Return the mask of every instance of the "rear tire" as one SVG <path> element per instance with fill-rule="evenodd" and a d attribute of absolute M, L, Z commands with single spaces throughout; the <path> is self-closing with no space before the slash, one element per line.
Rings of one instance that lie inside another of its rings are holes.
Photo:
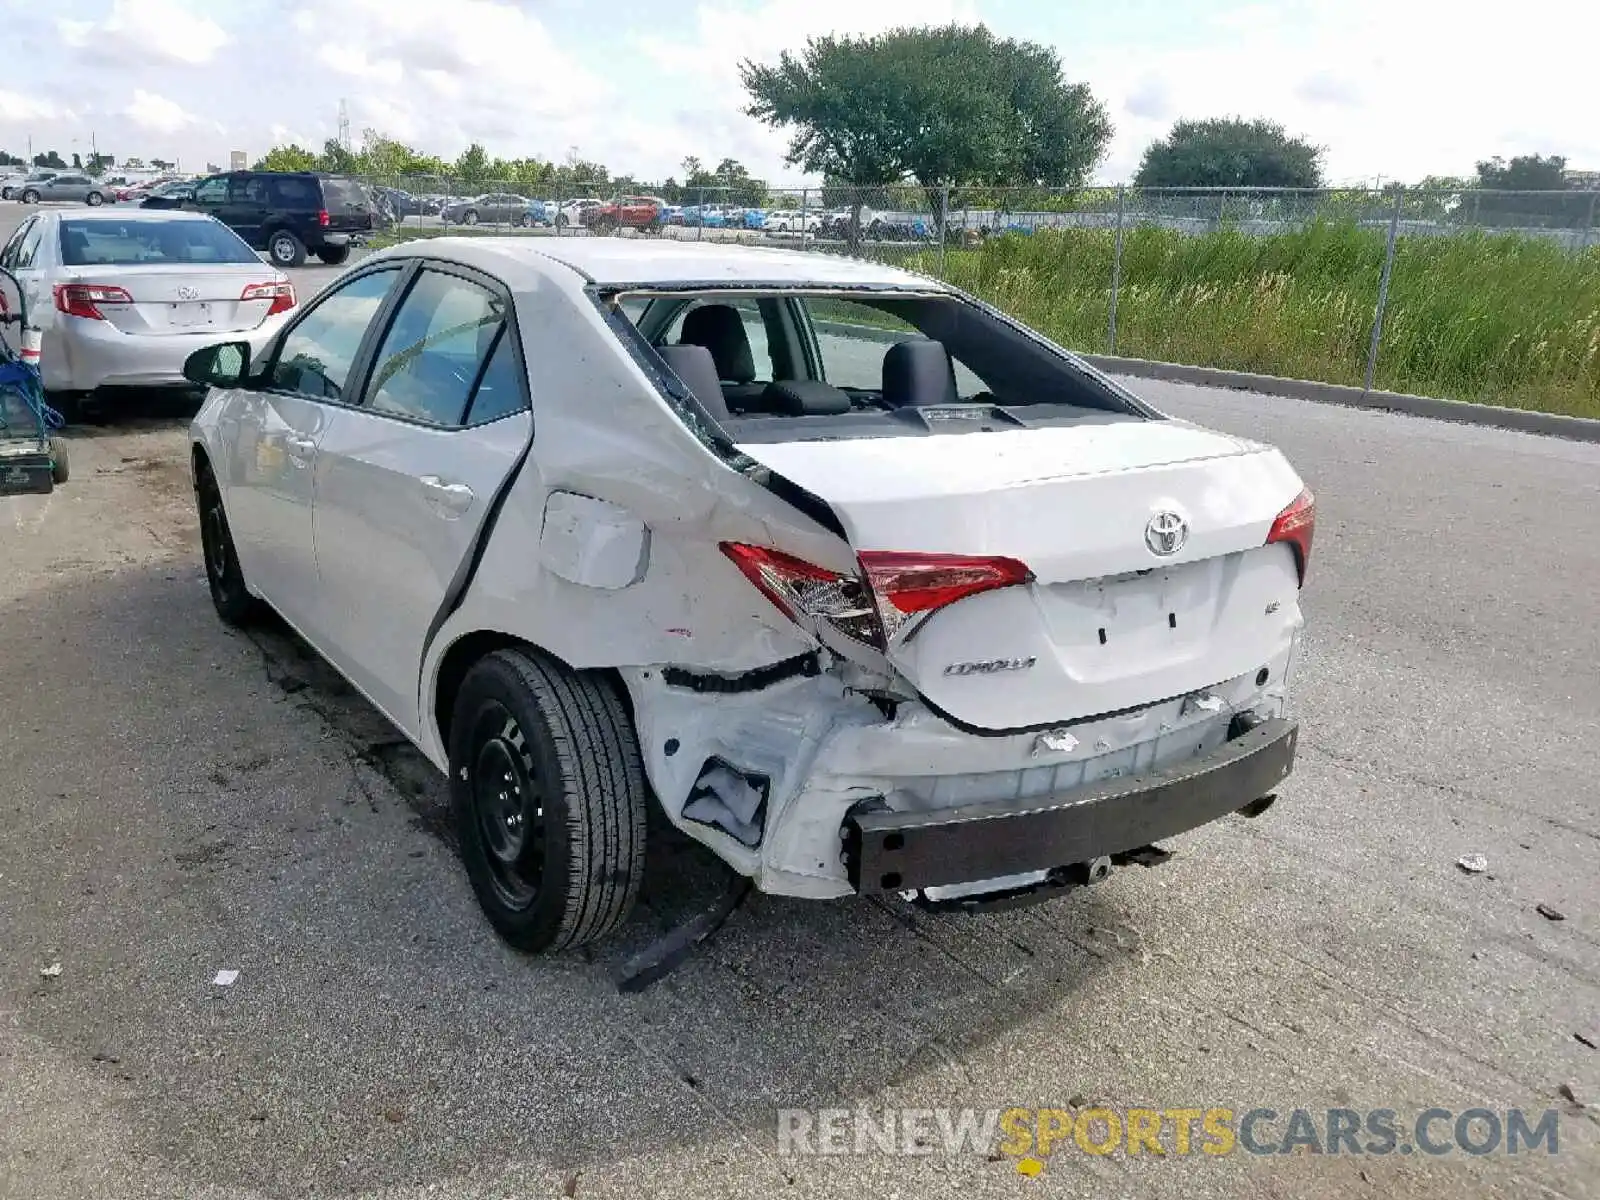
<path fill-rule="evenodd" d="M 350 247 L 346 245 L 337 247 L 326 246 L 316 251 L 318 259 L 328 265 L 340 265 L 348 260 L 350 253 Z"/>
<path fill-rule="evenodd" d="M 20 198 L 24 204 L 34 204 L 39 202 L 40 196 L 36 189 L 25 189 Z"/>
<path fill-rule="evenodd" d="M 89 206 L 94 207 L 101 206 L 104 202 L 104 196 L 99 192 L 89 192 L 86 198 L 86 202 Z"/>
<path fill-rule="evenodd" d="M 283 268 L 301 267 L 306 259 L 307 251 L 303 242 L 294 234 L 286 229 L 272 233 L 267 240 L 267 248 L 273 265 Z"/>
<path fill-rule="evenodd" d="M 210 594 L 219 618 L 227 625 L 238 628 L 248 626 L 260 615 L 260 602 L 248 592 L 237 555 L 219 489 L 209 464 L 200 464 L 197 468 L 195 488 L 200 520 L 202 546 Z"/>
<path fill-rule="evenodd" d="M 52 437 L 49 441 L 49 448 L 52 458 L 52 479 L 55 484 L 59 485 L 67 483 L 70 477 L 69 458 L 65 440 Z"/>
<path fill-rule="evenodd" d="M 475 210 L 470 209 L 462 214 L 461 223 L 468 226 L 475 226 L 479 221 L 479 213 Z"/>
<path fill-rule="evenodd" d="M 621 696 L 609 679 L 568 669 L 535 651 L 508 649 L 489 654 L 468 672 L 455 699 L 448 738 L 451 788 L 463 859 L 479 903 L 499 935 L 516 948 L 534 953 L 564 949 L 599 939 L 624 921 L 637 897 L 644 866 L 647 789 L 637 739 Z"/>

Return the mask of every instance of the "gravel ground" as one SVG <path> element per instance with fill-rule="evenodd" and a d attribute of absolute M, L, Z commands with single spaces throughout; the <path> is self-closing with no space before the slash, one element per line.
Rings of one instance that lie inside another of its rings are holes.
<path fill-rule="evenodd" d="M 1173 861 L 1033 909 L 980 917 L 926 917 L 894 905 L 753 898 L 688 964 L 641 996 L 618 995 L 608 971 L 715 884 L 713 864 L 681 839 L 657 839 L 641 912 L 619 936 L 588 953 L 534 961 L 505 949 L 479 917 L 445 829 L 442 784 L 360 699 L 283 630 L 231 634 L 214 619 L 202 578 L 185 462 L 184 410 L 147 403 L 72 438 L 74 480 L 53 496 L 0 499 L 0 661 L 10 711 L 0 726 L 0 1197 L 1014 1196 L 1315 1197 L 1600 1196 L 1600 886 L 1600 792 L 1592 768 L 1600 733 L 1600 447 L 1203 389 L 1133 383 L 1169 411 L 1279 443 L 1319 494 L 1319 531 L 1305 601 L 1311 628 L 1298 682 L 1302 760 L 1280 803 L 1256 822 L 1234 818 L 1176 840 Z M 1094 1157 L 1067 1145 L 1035 1179 L 984 1155 L 793 1157 L 778 1154 L 775 1111 L 786 1107 L 1082 1105 L 1352 1109 L 1560 1109 L 1559 1155 Z M 1488 859 L 1481 875 L 1456 867 L 1471 852 Z"/>

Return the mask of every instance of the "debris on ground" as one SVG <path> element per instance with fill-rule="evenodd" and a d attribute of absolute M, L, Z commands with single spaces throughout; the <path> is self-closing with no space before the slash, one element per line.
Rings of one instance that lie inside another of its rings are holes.
<path fill-rule="evenodd" d="M 1478 874 L 1487 871 L 1488 865 L 1486 857 L 1481 854 L 1470 854 L 1461 857 L 1458 861 L 1458 867 L 1465 872 L 1472 874 Z"/>
<path fill-rule="evenodd" d="M 63 972 L 63 967 L 61 962 L 55 962 L 48 966 L 40 968 L 40 976 L 47 978 L 56 978 L 61 976 Z"/>
<path fill-rule="evenodd" d="M 578 1188 L 579 1178 L 579 1173 L 574 1173 L 565 1180 L 563 1188 L 563 1195 L 569 1199 L 576 1196 Z"/>
<path fill-rule="evenodd" d="M 1541 901 L 1536 906 L 1536 911 L 1544 918 L 1551 921 L 1564 921 L 1566 918 L 1564 913 L 1550 905 Z"/>
<path fill-rule="evenodd" d="M 233 985 L 240 975 L 240 971 L 236 969 L 222 969 L 217 971 L 213 981 L 214 986 L 228 987 Z"/>
<path fill-rule="evenodd" d="M 1574 1032 L 1573 1036 L 1576 1041 L 1591 1049 L 1600 1049 L 1600 1044 L 1597 1044 L 1596 1039 L 1580 1032 Z"/>

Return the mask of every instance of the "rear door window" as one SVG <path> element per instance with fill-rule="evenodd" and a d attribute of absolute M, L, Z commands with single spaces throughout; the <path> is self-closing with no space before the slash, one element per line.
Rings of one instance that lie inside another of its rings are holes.
<path fill-rule="evenodd" d="M 505 318 L 505 301 L 486 287 L 459 276 L 431 269 L 423 271 L 406 294 L 376 356 L 366 402 L 372 410 L 435 425 L 455 427 L 463 424 L 467 404 Z"/>

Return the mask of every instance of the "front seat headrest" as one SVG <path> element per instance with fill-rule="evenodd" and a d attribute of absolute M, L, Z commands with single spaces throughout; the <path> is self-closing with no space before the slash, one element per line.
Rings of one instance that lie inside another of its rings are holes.
<path fill-rule="evenodd" d="M 703 346 L 697 345 L 669 345 L 658 348 L 660 356 L 713 418 L 719 422 L 728 419 L 730 414 L 724 398 L 711 352 Z"/>
<path fill-rule="evenodd" d="M 882 367 L 882 393 L 885 404 L 891 408 L 936 406 L 957 403 L 959 399 L 952 362 L 942 342 L 926 339 L 913 339 L 893 344 L 884 356 Z"/>
<path fill-rule="evenodd" d="M 741 384 L 752 382 L 756 376 L 755 364 L 744 320 L 739 311 L 731 305 L 709 304 L 691 309 L 685 318 L 678 344 L 703 346 L 711 352 L 719 380 Z"/>

